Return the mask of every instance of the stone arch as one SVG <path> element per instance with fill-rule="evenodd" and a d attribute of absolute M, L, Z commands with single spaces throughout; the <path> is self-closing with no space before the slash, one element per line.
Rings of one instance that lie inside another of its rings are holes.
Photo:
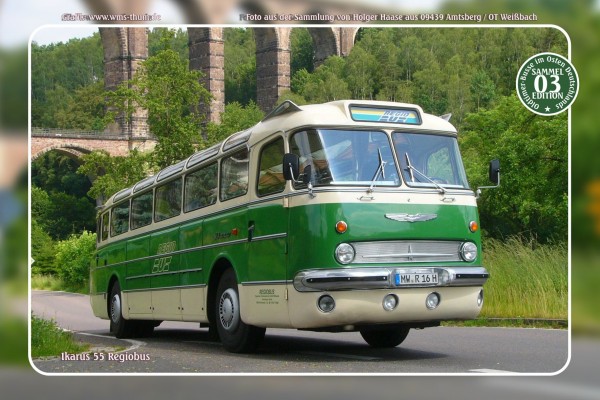
<path fill-rule="evenodd" d="M 315 50 L 314 55 L 314 67 L 316 68 L 323 63 L 325 59 L 333 55 L 340 56 L 340 49 L 338 37 L 339 35 L 339 28 L 320 28 L 317 27 L 313 28 L 307 28 L 313 40 L 313 46 Z"/>
<path fill-rule="evenodd" d="M 31 159 L 32 161 L 38 158 L 51 151 L 56 151 L 66 155 L 78 161 L 82 155 L 91 153 L 94 149 L 90 147 L 78 145 L 64 144 L 57 144 L 55 145 L 51 145 L 42 149 L 31 155 Z"/>

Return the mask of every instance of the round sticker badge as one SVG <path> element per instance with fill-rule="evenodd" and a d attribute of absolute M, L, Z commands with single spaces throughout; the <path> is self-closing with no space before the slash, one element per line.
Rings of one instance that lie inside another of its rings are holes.
<path fill-rule="evenodd" d="M 578 95 L 579 83 L 577 72 L 569 60 L 560 55 L 553 53 L 540 53 L 530 58 L 521 66 L 517 75 L 516 84 L 517 93 L 521 101 L 529 110 L 540 115 L 550 116 L 558 114 L 568 109 Z"/>

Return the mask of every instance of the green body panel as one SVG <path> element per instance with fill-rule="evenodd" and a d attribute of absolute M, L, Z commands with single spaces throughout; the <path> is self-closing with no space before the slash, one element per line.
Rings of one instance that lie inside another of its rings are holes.
<path fill-rule="evenodd" d="M 472 233 L 469 229 L 469 221 L 478 221 L 477 207 L 471 206 L 404 204 L 334 203 L 295 207 L 290 210 L 290 227 L 298 227 L 289 231 L 289 268 L 288 279 L 292 279 L 297 272 L 305 269 L 347 267 L 337 262 L 334 256 L 335 247 L 340 243 L 345 242 L 398 240 L 463 240 L 473 241 L 481 251 L 480 232 Z M 412 223 L 394 221 L 385 217 L 386 213 L 435 214 L 439 216 L 432 220 Z M 459 262 L 433 263 L 429 262 L 411 262 L 410 266 L 423 265 L 449 265 L 478 266 L 481 262 L 480 250 L 477 258 L 473 263 Z M 348 230 L 341 235 L 334 230 L 337 221 L 345 221 L 348 225 Z M 352 267 L 358 267 L 362 265 L 352 264 Z M 393 265 L 403 265 L 401 262 Z"/>
<path fill-rule="evenodd" d="M 249 245 L 247 281 L 256 282 L 260 282 L 268 280 L 273 280 L 282 281 L 286 279 L 286 261 L 288 222 L 288 209 L 283 207 L 283 198 L 273 202 L 257 204 L 250 207 L 248 211 L 249 223 L 254 226 L 253 239 Z"/>
<path fill-rule="evenodd" d="M 128 278 L 125 282 L 121 281 L 121 287 L 125 290 L 130 290 L 141 289 L 150 287 L 151 278 L 148 276 L 144 276 L 151 273 L 153 260 L 147 259 L 137 260 L 137 259 L 148 257 L 151 254 L 149 250 L 150 242 L 149 234 L 129 240 L 127 243 L 127 255 L 129 260 L 136 260 L 136 261 L 128 262 L 126 266 L 122 266 L 121 268 L 126 268 Z M 130 279 L 137 276 L 138 278 Z"/>
<path fill-rule="evenodd" d="M 179 285 L 196 285 L 204 283 L 204 274 L 206 269 L 206 265 L 203 259 L 203 251 L 200 249 L 181 254 L 180 259 L 181 264 L 179 278 Z M 200 219 L 187 224 L 182 225 L 180 229 L 180 245 L 181 249 L 192 249 L 201 247 L 203 244 L 203 223 Z M 196 271 L 184 272 L 190 270 Z M 203 269 L 200 271 L 197 269 Z"/>
<path fill-rule="evenodd" d="M 204 234 L 203 241 L 205 248 L 203 251 L 203 257 L 207 268 L 211 268 L 219 259 L 224 259 L 234 266 L 238 276 L 238 281 L 243 281 L 247 280 L 248 224 L 247 211 L 246 207 L 241 207 L 233 210 L 204 220 Z M 210 275 L 210 271 L 206 271 L 205 275 L 207 280 Z"/>
<path fill-rule="evenodd" d="M 167 229 L 153 232 L 150 238 L 150 255 L 160 255 L 152 260 L 152 268 L 151 273 L 155 275 L 151 279 L 151 288 L 161 288 L 175 286 L 179 286 L 179 274 L 173 273 L 180 270 L 180 254 L 171 254 L 175 251 L 179 250 L 179 226 Z"/>

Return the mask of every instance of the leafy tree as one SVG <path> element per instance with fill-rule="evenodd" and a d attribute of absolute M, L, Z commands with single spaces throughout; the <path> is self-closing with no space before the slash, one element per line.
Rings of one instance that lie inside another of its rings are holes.
<path fill-rule="evenodd" d="M 296 29 L 292 29 L 290 36 L 291 46 L 291 52 L 290 73 L 293 77 L 295 73 L 303 69 L 309 72 L 314 71 L 314 54 L 315 52 L 312 38 L 307 28 L 298 28 Z"/>
<path fill-rule="evenodd" d="M 66 284 L 75 288 L 81 288 L 85 286 L 89 276 L 89 268 L 94 257 L 96 242 L 96 234 L 84 230 L 80 235 L 72 235 L 67 239 L 59 242 L 56 246 L 56 264 L 58 267 L 58 275 Z"/>
<path fill-rule="evenodd" d="M 225 44 L 224 48 L 225 56 L 224 64 L 225 80 L 225 96 L 226 102 L 230 103 L 237 102 L 244 105 L 248 104 L 251 100 L 256 98 L 256 63 L 255 52 L 256 46 L 251 30 L 243 28 L 224 29 L 224 38 Z"/>
<path fill-rule="evenodd" d="M 171 30 L 168 28 L 154 28 L 148 31 L 148 53 L 150 57 L 155 55 L 164 48 L 164 44 L 163 37 L 167 36 L 169 37 L 168 44 L 169 47 L 178 53 L 182 62 L 188 62 L 189 58 L 189 52 L 188 39 L 189 41 L 187 30 L 179 28 L 175 30 Z"/>
<path fill-rule="evenodd" d="M 39 224 L 36 219 L 32 218 L 31 223 L 31 251 L 32 257 L 35 261 L 32 267 L 32 272 L 35 274 L 56 274 L 55 251 L 55 245 L 52 239 Z"/>
<path fill-rule="evenodd" d="M 152 170 L 150 167 L 151 153 L 142 153 L 135 149 L 130 151 L 129 156 L 111 156 L 107 151 L 95 151 L 82 157 L 83 164 L 76 170 L 80 174 L 90 176 L 93 180 L 93 184 L 88 193 L 91 197 L 98 199 L 103 202 L 116 192 L 130 186 L 151 174 Z"/>
<path fill-rule="evenodd" d="M 496 190 L 485 190 L 479 203 L 482 225 L 492 236 L 501 237 L 518 234 L 532 237 L 542 242 L 557 240 L 566 240 L 568 223 L 567 201 L 568 185 L 568 132 L 566 114 L 550 117 L 543 117 L 530 113 L 515 96 L 503 97 L 496 107 L 489 110 L 467 115 L 461 135 L 461 147 L 468 175 L 474 188 L 487 184 L 487 162 L 494 158 L 500 159 L 502 168 L 502 186 Z"/>
<path fill-rule="evenodd" d="M 260 109 L 257 104 L 251 101 L 246 107 L 236 102 L 227 104 L 224 111 L 221 115 L 221 124 L 209 123 L 207 129 L 208 134 L 207 147 L 225 139 L 232 134 L 251 127 L 260 121 L 264 117 L 264 113 Z"/>
<path fill-rule="evenodd" d="M 476 106 L 476 111 L 480 111 L 480 108 L 487 108 L 492 102 L 496 94 L 496 88 L 494 83 L 484 70 L 479 70 L 474 73 L 471 79 L 471 88 L 472 100 Z"/>
<path fill-rule="evenodd" d="M 107 119 L 105 107 L 105 93 L 103 80 L 75 90 L 74 93 L 66 98 L 66 108 L 61 108 L 57 110 L 54 116 L 57 128 L 103 131 L 107 124 Z"/>
<path fill-rule="evenodd" d="M 200 133 L 204 117 L 198 105 L 210 103 L 211 95 L 199 82 L 201 74 L 199 71 L 189 71 L 186 62 L 182 62 L 177 52 L 169 48 L 173 35 L 172 31 L 166 30 L 162 39 L 163 49 L 143 62 L 134 77 L 109 94 L 113 105 L 124 112 L 129 119 L 138 106 L 148 111 L 148 124 L 150 132 L 158 139 L 153 154 L 153 164 L 161 169 L 191 155 L 202 139 Z"/>

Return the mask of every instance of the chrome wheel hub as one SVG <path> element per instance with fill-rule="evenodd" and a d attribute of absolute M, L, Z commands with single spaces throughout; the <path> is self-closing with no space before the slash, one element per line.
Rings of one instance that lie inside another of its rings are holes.
<path fill-rule="evenodd" d="M 219 300 L 219 319 L 222 326 L 225 330 L 230 331 L 234 331 L 237 327 L 239 323 L 240 318 L 239 311 L 239 303 L 237 294 L 234 290 L 230 288 L 223 292 Z"/>
<path fill-rule="evenodd" d="M 111 318 L 112 322 L 116 324 L 120 321 L 121 315 L 121 303 L 119 295 L 115 294 L 117 295 L 114 295 L 111 301 Z"/>

